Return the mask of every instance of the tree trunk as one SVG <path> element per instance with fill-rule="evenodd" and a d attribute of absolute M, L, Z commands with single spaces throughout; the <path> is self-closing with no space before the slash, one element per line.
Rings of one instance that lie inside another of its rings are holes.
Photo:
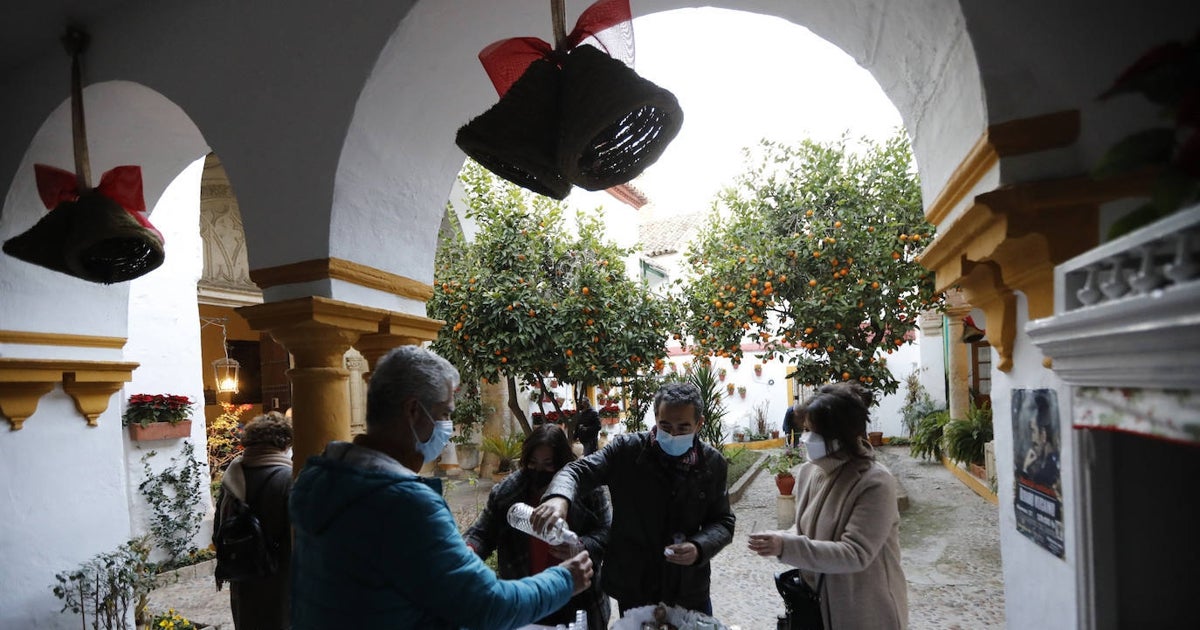
<path fill-rule="evenodd" d="M 526 416 L 519 406 L 518 396 L 515 377 L 507 376 L 508 402 L 508 407 L 520 425 L 526 436 L 532 432 L 532 428 Z"/>

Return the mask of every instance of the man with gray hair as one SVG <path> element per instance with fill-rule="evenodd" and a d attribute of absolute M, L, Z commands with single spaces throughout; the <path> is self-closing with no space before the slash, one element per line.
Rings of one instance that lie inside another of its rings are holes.
<path fill-rule="evenodd" d="M 689 383 L 671 382 L 660 388 L 654 399 L 655 425 L 650 431 L 619 436 L 600 451 L 569 464 L 556 474 L 531 520 L 538 532 L 566 516 L 571 501 L 605 484 L 609 487 L 613 509 L 609 548 L 601 574 L 602 588 L 617 600 L 620 611 L 661 602 L 711 614 L 710 583 L 710 560 L 731 542 L 735 524 L 726 489 L 727 465 L 720 453 L 697 437 L 704 420 L 699 389 Z"/>
<path fill-rule="evenodd" d="M 413 345 L 392 350 L 378 362 L 368 387 L 367 432 L 350 443 L 331 442 L 322 455 L 310 458 L 295 483 L 289 506 L 295 535 L 292 569 L 292 627 L 298 630 L 334 628 L 512 628 L 524 626 L 566 605 L 571 597 L 589 587 L 593 569 L 586 551 L 538 574 L 519 580 L 501 580 L 467 547 L 442 496 L 440 480 L 419 477 L 416 471 L 437 457 L 453 432 L 450 417 L 460 376 L 447 360 Z"/>

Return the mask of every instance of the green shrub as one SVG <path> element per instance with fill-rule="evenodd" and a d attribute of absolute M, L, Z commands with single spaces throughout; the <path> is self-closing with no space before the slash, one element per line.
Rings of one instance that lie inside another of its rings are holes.
<path fill-rule="evenodd" d="M 714 370 L 707 364 L 703 364 L 688 373 L 685 378 L 686 382 L 693 384 L 699 389 L 704 420 L 699 432 L 701 439 L 719 450 L 723 449 L 726 436 L 723 430 L 722 421 L 728 411 L 722 403 L 722 396 L 720 392 L 722 386 Z"/>
<path fill-rule="evenodd" d="M 499 459 L 496 472 L 510 472 L 516 468 L 516 461 L 521 457 L 524 439 L 524 435 L 515 432 L 502 437 L 494 436 L 485 436 L 480 445 L 479 449 L 485 453 L 496 455 Z"/>
<path fill-rule="evenodd" d="M 992 411 L 989 404 L 977 408 L 972 402 L 967 418 L 950 420 L 944 427 L 944 433 L 947 453 L 952 460 L 965 464 L 973 463 L 978 464 L 984 463 L 985 444 L 993 439 Z"/>
<path fill-rule="evenodd" d="M 927 414 L 918 420 L 913 430 L 911 438 L 910 453 L 912 457 L 919 457 L 926 460 L 932 459 L 939 462 L 943 455 L 943 440 L 944 426 L 949 420 L 949 411 L 942 410 Z"/>

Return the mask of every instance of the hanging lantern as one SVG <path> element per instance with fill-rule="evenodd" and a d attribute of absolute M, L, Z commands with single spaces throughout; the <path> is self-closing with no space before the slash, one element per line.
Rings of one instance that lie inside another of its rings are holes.
<path fill-rule="evenodd" d="M 217 392 L 226 393 L 237 393 L 239 390 L 239 380 L 240 362 L 227 356 L 213 361 L 214 376 Z"/>

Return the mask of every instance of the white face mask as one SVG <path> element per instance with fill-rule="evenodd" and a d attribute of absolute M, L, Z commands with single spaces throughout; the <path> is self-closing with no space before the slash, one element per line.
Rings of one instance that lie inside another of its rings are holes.
<path fill-rule="evenodd" d="M 811 462 L 824 457 L 829 453 L 823 437 L 810 431 L 806 431 L 800 437 L 800 441 L 804 446 L 808 458 Z"/>
<path fill-rule="evenodd" d="M 656 440 L 660 448 L 668 455 L 674 457 L 682 456 L 692 447 L 695 437 L 695 433 L 690 433 L 676 436 L 660 429 L 656 435 Z"/>

